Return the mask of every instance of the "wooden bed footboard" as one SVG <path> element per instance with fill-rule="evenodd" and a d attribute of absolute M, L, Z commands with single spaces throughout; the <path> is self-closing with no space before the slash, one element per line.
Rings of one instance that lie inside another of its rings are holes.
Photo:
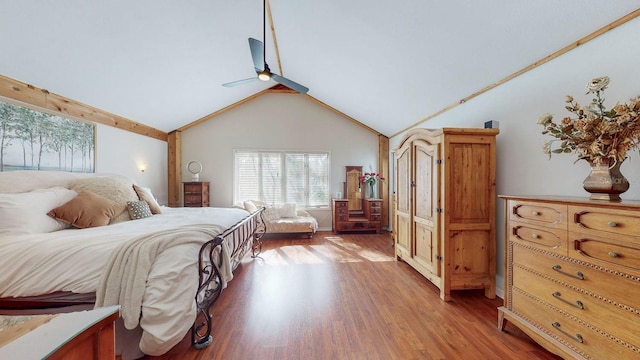
<path fill-rule="evenodd" d="M 220 295 L 223 289 L 220 270 L 217 265 L 215 259 L 220 252 L 224 241 L 231 252 L 230 256 L 232 269 L 236 267 L 250 248 L 254 259 L 261 251 L 262 243 L 261 239 L 266 234 L 266 226 L 261 215 L 265 208 L 263 207 L 206 243 L 200 249 L 198 266 L 199 272 L 199 283 L 197 292 L 195 297 L 198 315 L 192 329 L 192 345 L 199 350 L 208 346 L 212 341 L 212 325 L 210 309 Z"/>

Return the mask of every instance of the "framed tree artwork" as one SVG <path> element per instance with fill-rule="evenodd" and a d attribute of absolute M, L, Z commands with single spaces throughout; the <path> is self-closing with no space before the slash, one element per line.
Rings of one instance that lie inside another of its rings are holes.
<path fill-rule="evenodd" d="M 95 172 L 95 125 L 5 102 L 0 99 L 0 171 L 21 170 L 51 170 L 77 172 Z"/>

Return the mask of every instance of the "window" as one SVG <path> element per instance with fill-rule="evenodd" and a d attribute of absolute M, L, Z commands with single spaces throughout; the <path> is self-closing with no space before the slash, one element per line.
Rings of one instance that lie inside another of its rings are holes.
<path fill-rule="evenodd" d="M 234 151 L 234 201 L 259 200 L 269 203 L 295 203 L 299 207 L 322 207 L 329 206 L 329 153 L 291 152 L 248 151 Z"/>

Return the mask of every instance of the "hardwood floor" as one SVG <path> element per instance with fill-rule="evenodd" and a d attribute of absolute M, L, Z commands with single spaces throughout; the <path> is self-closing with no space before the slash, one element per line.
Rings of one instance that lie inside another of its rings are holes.
<path fill-rule="evenodd" d="M 312 238 L 273 238 L 265 241 L 262 255 L 257 259 L 246 258 L 236 271 L 235 276 L 212 309 L 214 325 L 214 341 L 207 349 L 197 350 L 190 346 L 190 334 L 178 345 L 163 357 L 146 357 L 146 359 L 397 359 L 560 359 L 536 344 L 510 323 L 506 327 L 507 332 L 497 331 L 497 307 L 502 305 L 502 299 L 490 300 L 483 296 L 483 291 L 470 290 L 454 292 L 451 303 L 439 300 L 438 289 L 404 263 L 395 260 L 389 234 L 336 234 L 321 231 Z"/>

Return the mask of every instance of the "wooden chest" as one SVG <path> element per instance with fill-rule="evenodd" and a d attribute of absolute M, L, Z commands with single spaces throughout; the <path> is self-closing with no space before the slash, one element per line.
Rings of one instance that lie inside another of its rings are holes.
<path fill-rule="evenodd" d="M 209 182 L 183 182 L 184 194 L 184 207 L 209 207 Z"/>

